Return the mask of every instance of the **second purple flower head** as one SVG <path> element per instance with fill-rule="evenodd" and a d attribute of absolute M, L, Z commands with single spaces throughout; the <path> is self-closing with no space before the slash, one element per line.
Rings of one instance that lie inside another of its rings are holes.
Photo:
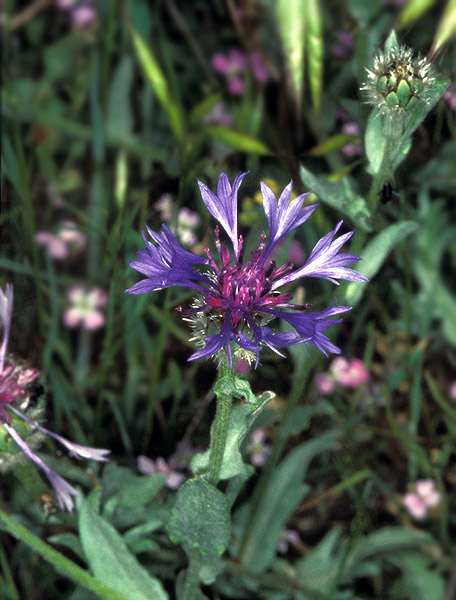
<path fill-rule="evenodd" d="M 360 260 L 357 256 L 339 251 L 344 243 L 352 237 L 353 231 L 335 238 L 342 221 L 330 232 L 318 241 L 304 265 L 296 269 L 290 261 L 279 267 L 270 256 L 278 243 L 310 217 L 318 204 L 303 206 L 306 194 L 299 195 L 290 202 L 292 182 L 287 185 L 278 199 L 267 185 L 261 181 L 264 211 L 269 227 L 269 236 L 262 234 L 258 248 L 252 252 L 250 260 L 244 261 L 244 245 L 242 236 L 238 236 L 237 194 L 245 174 L 238 174 L 231 186 L 226 173 L 221 173 L 215 195 L 203 182 L 198 181 L 204 205 L 226 232 L 232 244 L 233 252 L 220 239 L 219 225 L 215 229 L 215 244 L 218 255 L 218 262 L 212 257 L 209 248 L 205 248 L 206 257 L 199 257 L 182 248 L 172 233 L 163 224 L 161 233 L 155 233 L 146 226 L 153 243 L 143 236 L 146 247 L 137 253 L 138 259 L 129 265 L 147 277 L 128 289 L 126 293 L 139 294 L 159 290 L 176 285 L 191 288 L 198 292 L 192 307 L 186 311 L 179 307 L 180 312 L 192 322 L 196 340 L 204 346 L 191 355 L 190 360 L 214 356 L 224 347 L 232 366 L 232 341 L 242 349 L 238 356 L 249 359 L 255 356 L 258 364 L 260 350 L 266 346 L 280 354 L 279 348 L 308 342 L 322 352 L 341 353 L 339 349 L 322 333 L 329 327 L 341 320 L 329 318 L 350 310 L 350 306 L 332 306 L 320 312 L 308 312 L 310 304 L 300 305 L 292 303 L 293 294 L 280 291 L 281 286 L 305 277 L 319 277 L 338 284 L 338 280 L 365 282 L 367 278 L 347 266 Z M 275 334 L 269 325 L 274 319 L 284 319 L 295 331 Z"/>

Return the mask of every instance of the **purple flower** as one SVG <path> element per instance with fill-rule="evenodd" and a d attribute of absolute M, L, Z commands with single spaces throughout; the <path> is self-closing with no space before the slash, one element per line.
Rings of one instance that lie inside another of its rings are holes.
<path fill-rule="evenodd" d="M 19 434 L 14 427 L 15 417 L 19 418 L 30 426 L 28 435 L 32 438 L 35 430 L 51 437 L 67 448 L 70 454 L 78 458 L 85 458 L 104 462 L 108 460 L 106 456 L 111 451 L 104 449 L 91 448 L 74 443 L 42 426 L 25 414 L 29 407 L 29 394 L 26 386 L 39 376 L 39 371 L 35 369 L 23 369 L 18 365 L 13 363 L 5 366 L 5 359 L 10 330 L 13 304 L 13 286 L 7 283 L 4 291 L 0 288 L 0 326 L 3 330 L 3 336 L 0 348 L 0 436 L 4 429 L 26 456 L 44 471 L 55 491 L 60 508 L 71 512 L 73 508 L 73 496 L 80 496 L 79 492 L 64 479 L 52 470 L 40 457 L 35 454 L 28 444 Z M 20 405 L 20 411 L 14 404 Z"/>
<path fill-rule="evenodd" d="M 244 350 L 244 357 L 254 353 L 258 364 L 260 350 L 266 345 L 279 354 L 278 348 L 307 342 L 323 352 L 341 353 L 339 349 L 322 333 L 333 324 L 340 321 L 329 318 L 350 310 L 348 306 L 333 306 L 320 312 L 306 312 L 310 305 L 300 306 L 291 303 L 293 295 L 278 290 L 284 285 L 303 277 L 319 277 L 338 284 L 338 279 L 361 282 L 367 280 L 363 275 L 346 267 L 360 259 L 352 254 L 339 253 L 340 247 L 352 237 L 353 231 L 334 239 L 343 222 L 318 242 L 305 263 L 296 270 L 290 261 L 278 268 L 270 255 L 278 243 L 287 235 L 309 218 L 317 205 L 303 206 L 307 193 L 290 200 L 292 187 L 291 183 L 284 189 L 278 201 L 268 186 L 262 183 L 263 205 L 270 232 L 268 242 L 263 232 L 258 249 L 252 252 L 250 260 L 244 262 L 243 237 L 238 235 L 237 210 L 237 192 L 245 174 L 239 174 L 231 186 L 225 173 L 221 173 L 216 195 L 199 181 L 203 201 L 209 211 L 219 222 L 227 234 L 233 247 L 234 257 L 225 243 L 221 242 L 219 227 L 215 227 L 215 242 L 219 258 L 219 266 L 205 247 L 207 258 L 200 258 L 183 249 L 164 224 L 160 235 L 147 229 L 156 246 L 144 237 L 146 248 L 137 253 L 139 260 L 129 264 L 147 277 L 125 291 L 131 294 L 139 294 L 179 285 L 197 290 L 201 295 L 191 309 L 179 311 L 192 321 L 196 339 L 206 344 L 192 355 L 189 360 L 211 357 L 224 347 L 232 365 L 231 341 Z M 266 325 L 275 318 L 284 320 L 294 328 L 295 332 L 275 333 Z M 198 264 L 205 266 L 199 271 L 194 268 Z"/>

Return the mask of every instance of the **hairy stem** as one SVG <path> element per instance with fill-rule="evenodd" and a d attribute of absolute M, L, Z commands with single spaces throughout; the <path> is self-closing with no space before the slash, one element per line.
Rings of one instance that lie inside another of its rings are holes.
<path fill-rule="evenodd" d="M 229 419 L 232 401 L 232 393 L 216 392 L 217 396 L 217 404 L 216 411 L 213 434 L 211 438 L 210 447 L 209 470 L 208 482 L 215 486 L 218 482 L 224 454 L 226 443 Z M 225 377 L 229 377 L 234 378 L 234 369 L 230 368 L 227 363 L 223 362 L 219 365 L 218 381 Z"/>

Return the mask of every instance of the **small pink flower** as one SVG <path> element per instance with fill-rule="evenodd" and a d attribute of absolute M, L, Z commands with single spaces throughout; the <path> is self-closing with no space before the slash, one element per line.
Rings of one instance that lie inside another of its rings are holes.
<path fill-rule="evenodd" d="M 327 373 L 319 373 L 315 376 L 314 381 L 318 391 L 322 394 L 326 395 L 332 393 L 335 388 L 335 383 L 333 378 Z"/>
<path fill-rule="evenodd" d="M 427 515 L 429 509 L 436 506 L 440 503 L 440 493 L 435 490 L 435 482 L 431 479 L 427 479 L 425 480 L 419 480 L 415 482 L 415 492 L 406 493 L 403 497 L 403 502 L 410 515 L 414 518 L 418 520 L 424 519 Z"/>
<path fill-rule="evenodd" d="M 80 30 L 85 28 L 92 24 L 97 18 L 97 14 L 96 10 L 92 7 L 87 5 L 78 6 L 71 11 L 71 18 L 73 26 L 76 30 Z"/>
<path fill-rule="evenodd" d="M 200 222 L 200 218 L 198 214 L 191 211 L 188 208 L 184 207 L 178 211 L 176 227 L 176 232 L 179 239 L 184 245 L 193 246 L 197 240 L 194 232 Z"/>
<path fill-rule="evenodd" d="M 250 461 L 255 467 L 259 467 L 263 466 L 269 456 L 271 452 L 271 446 L 265 443 L 266 437 L 266 433 L 262 428 L 257 429 L 251 436 L 250 442 L 247 448 L 247 451 L 250 455 Z"/>
<path fill-rule="evenodd" d="M 277 549 L 279 553 L 283 554 L 287 552 L 290 544 L 293 546 L 298 546 L 302 543 L 299 535 L 297 531 L 284 528 L 281 534 L 279 541 L 277 545 Z"/>
<path fill-rule="evenodd" d="M 361 359 L 355 358 L 349 362 L 343 357 L 338 357 L 333 360 L 331 365 L 330 370 L 337 383 L 345 387 L 353 388 L 354 389 L 367 382 L 370 378 L 370 376 Z"/>
<path fill-rule="evenodd" d="M 72 288 L 68 291 L 67 296 L 73 305 L 65 311 L 63 317 L 64 324 L 71 329 L 80 326 L 88 330 L 94 330 L 99 328 L 104 325 L 105 318 L 102 312 L 98 309 L 106 305 L 107 301 L 107 294 L 100 289 L 95 287 L 90 290 L 86 290 L 83 286 L 79 285 Z"/>
<path fill-rule="evenodd" d="M 181 473 L 172 469 L 164 458 L 158 457 L 155 461 L 145 456 L 142 455 L 138 457 L 137 462 L 138 468 L 141 473 L 145 475 L 150 475 L 158 473 L 166 474 L 165 485 L 167 488 L 175 490 L 182 484 L 186 477 Z"/>
<path fill-rule="evenodd" d="M 231 95 L 235 96 L 239 96 L 243 94 L 244 88 L 244 83 L 243 81 L 240 77 L 236 76 L 234 77 L 230 77 L 228 80 L 228 89 Z"/>
<path fill-rule="evenodd" d="M 232 115 L 226 107 L 225 103 L 222 101 L 218 101 L 214 106 L 211 112 L 204 117 L 203 122 L 209 124 L 213 123 L 227 127 L 232 127 L 234 123 L 234 120 Z"/>
<path fill-rule="evenodd" d="M 456 381 L 454 381 L 450 386 L 450 397 L 454 400 L 456 400 Z"/>
<path fill-rule="evenodd" d="M 250 55 L 250 63 L 254 77 L 258 83 L 263 84 L 267 83 L 269 79 L 269 74 L 264 64 L 263 60 L 261 56 L 258 52 L 255 52 Z"/>
<path fill-rule="evenodd" d="M 69 254 L 69 249 L 66 243 L 57 236 L 49 232 L 42 231 L 35 233 L 35 241 L 41 246 L 45 247 L 46 250 L 49 257 L 58 260 L 63 260 L 67 258 Z"/>
<path fill-rule="evenodd" d="M 63 260 L 67 258 L 73 248 L 79 249 L 83 248 L 86 242 L 86 235 L 78 230 L 76 224 L 72 221 L 62 221 L 59 229 L 56 234 L 44 231 L 40 231 L 35 234 L 35 240 L 40 246 L 44 246 L 49 256 L 55 260 Z"/>
<path fill-rule="evenodd" d="M 155 202 L 154 207 L 160 214 L 161 219 L 166 223 L 170 221 L 173 218 L 175 210 L 174 202 L 169 194 L 163 194 L 157 202 Z"/>
<path fill-rule="evenodd" d="M 357 123 L 355 122 L 349 122 L 344 124 L 342 129 L 344 134 L 354 136 L 358 136 L 359 134 L 359 127 Z"/>
<path fill-rule="evenodd" d="M 355 156 L 364 154 L 362 149 L 359 145 L 353 144 L 347 144 L 342 147 L 342 152 L 345 156 L 349 158 Z"/>
<path fill-rule="evenodd" d="M 443 97 L 447 102 L 449 106 L 452 111 L 456 111 L 456 84 L 455 82 L 451 82 L 449 86 L 445 92 L 444 91 Z"/>

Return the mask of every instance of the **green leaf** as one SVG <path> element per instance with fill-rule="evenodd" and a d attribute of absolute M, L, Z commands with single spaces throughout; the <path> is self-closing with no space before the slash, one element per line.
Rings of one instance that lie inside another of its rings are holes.
<path fill-rule="evenodd" d="M 436 0 L 408 0 L 402 9 L 399 15 L 398 20 L 398 24 L 401 29 L 409 25 L 418 19 L 428 10 L 436 3 Z"/>
<path fill-rule="evenodd" d="M 329 532 L 317 546 L 312 550 L 310 554 L 296 563 L 296 568 L 298 576 L 298 580 L 312 589 L 323 594 L 328 594 L 332 590 L 334 583 L 339 579 L 339 573 L 345 559 L 346 553 L 347 540 L 340 541 L 340 534 L 336 528 Z"/>
<path fill-rule="evenodd" d="M 97 598 L 102 598 L 106 600 L 130 600 L 129 596 L 118 593 L 111 585 L 106 585 L 98 580 L 50 546 L 29 531 L 22 525 L 1 511 L 0 512 L 0 529 L 7 531 L 12 535 L 26 544 L 31 548 L 45 560 L 52 565 L 54 569 L 70 579 L 80 586 L 97 594 Z"/>
<path fill-rule="evenodd" d="M 312 102 L 317 121 L 319 121 L 321 110 L 321 104 L 323 84 L 323 69 L 324 47 L 323 28 L 322 17 L 319 0 L 307 0 L 306 4 L 307 10 L 308 25 L 307 30 L 308 62 L 309 68 L 309 79 Z"/>
<path fill-rule="evenodd" d="M 156 96 L 168 114 L 171 128 L 177 140 L 182 144 L 184 137 L 184 125 L 181 114 L 170 93 L 167 81 L 155 57 L 142 38 L 132 26 L 129 27 L 132 35 L 134 48 L 141 65 L 149 81 Z"/>
<path fill-rule="evenodd" d="M 270 149 L 260 141 L 245 134 L 224 126 L 218 125 L 210 125 L 206 127 L 206 129 L 210 136 L 214 139 L 219 141 L 236 150 L 252 154 L 267 155 L 271 155 L 272 153 Z"/>
<path fill-rule="evenodd" d="M 126 545 L 119 533 L 92 508 L 90 497 L 83 503 L 79 518 L 79 529 L 81 541 L 86 557 L 91 569 L 98 580 L 104 583 L 130 600 L 167 600 L 168 596 L 159 581 L 148 573 L 128 550 Z"/>
<path fill-rule="evenodd" d="M 304 62 L 307 4 L 307 0 L 279 0 L 275 3 L 277 18 L 287 69 L 290 75 L 291 82 L 291 90 L 294 96 L 295 102 L 298 107 L 300 106 L 302 94 L 304 77 Z"/>
<path fill-rule="evenodd" d="M 348 557 L 344 566 L 344 573 L 348 575 L 354 571 L 359 563 L 367 558 L 380 554 L 384 554 L 388 555 L 395 551 L 401 551 L 407 548 L 415 549 L 420 545 L 428 544 L 433 542 L 432 538 L 429 534 L 408 529 L 404 527 L 386 527 L 360 539 L 359 541 L 350 552 Z"/>
<path fill-rule="evenodd" d="M 392 225 L 379 233 L 374 237 L 360 254 L 361 260 L 357 265 L 356 269 L 370 280 L 377 274 L 387 256 L 397 243 L 417 230 L 419 226 L 415 221 L 403 221 L 403 222 Z M 346 287 L 345 301 L 352 306 L 356 305 L 364 294 L 367 286 L 351 282 Z"/>
<path fill-rule="evenodd" d="M 408 139 L 417 128 L 423 121 L 435 105 L 440 99 L 450 83 L 449 79 L 439 75 L 432 84 L 426 98 L 426 102 L 421 101 L 417 103 L 411 112 L 411 116 L 401 141 L 401 147 L 405 145 L 408 141 Z"/>
<path fill-rule="evenodd" d="M 445 582 L 442 576 L 434 570 L 431 570 L 430 565 L 431 559 L 426 555 L 416 552 L 407 552 L 400 555 L 392 557 L 391 562 L 400 567 L 403 574 L 403 587 L 405 593 L 410 600 L 443 600 L 445 589 Z"/>
<path fill-rule="evenodd" d="M 262 497 L 255 515 L 251 515 L 251 519 L 247 519 L 247 524 L 249 535 L 245 543 L 242 561 L 245 568 L 255 573 L 262 573 L 269 567 L 275 556 L 277 545 L 283 528 L 287 520 L 311 487 L 303 482 L 309 463 L 314 456 L 323 452 L 332 446 L 341 433 L 337 431 L 331 431 L 314 440 L 302 444 L 288 455 L 276 468 Z"/>
<path fill-rule="evenodd" d="M 230 516 L 229 505 L 222 492 L 207 483 L 201 478 L 196 478 L 188 481 L 181 486 L 177 492 L 175 505 L 171 511 L 166 526 L 170 539 L 176 544 L 181 543 L 189 557 L 197 549 L 200 554 L 219 557 L 225 550 L 229 540 L 230 532 Z"/>
<path fill-rule="evenodd" d="M 371 227 L 369 223 L 370 214 L 365 201 L 362 197 L 355 194 L 347 177 L 337 183 L 329 182 L 325 177 L 318 177 L 301 165 L 300 172 L 301 178 L 304 184 L 319 197 L 319 199 L 336 210 L 340 213 L 349 217 L 356 226 L 366 231 L 370 231 Z"/>
<path fill-rule="evenodd" d="M 134 72 L 133 67 L 133 62 L 131 56 L 124 56 L 119 63 L 114 73 L 111 83 L 109 91 L 106 124 L 107 135 L 112 137 L 125 138 L 131 136 L 133 129 L 133 118 L 130 103 L 130 95 Z"/>
<path fill-rule="evenodd" d="M 378 108 L 371 111 L 368 120 L 365 135 L 365 148 L 366 156 L 369 162 L 368 171 L 372 176 L 378 173 L 382 164 L 387 144 L 387 140 L 383 133 L 383 116 L 380 114 Z"/>
<path fill-rule="evenodd" d="M 110 462 L 106 467 L 103 474 L 104 492 L 104 497 L 109 497 L 104 508 L 105 513 L 111 514 L 116 508 L 120 506 L 132 509 L 143 506 L 150 502 L 153 498 L 163 487 L 166 475 L 162 473 L 158 473 L 147 476 L 135 476 L 127 467 L 120 467 Z"/>
<path fill-rule="evenodd" d="M 394 49 L 398 49 L 399 47 L 399 43 L 396 34 L 394 30 L 392 30 L 389 35 L 385 42 L 384 47 L 384 52 L 387 53 Z"/>
<path fill-rule="evenodd" d="M 276 395 L 272 392 L 265 392 L 258 400 L 254 397 L 255 406 L 258 403 L 257 409 L 252 410 L 253 403 L 240 403 L 232 408 L 229 419 L 227 437 L 221 469 L 219 477 L 221 480 L 226 479 L 230 479 L 239 475 L 244 475 L 247 479 L 255 471 L 251 465 L 245 465 L 243 461 L 240 449 L 242 443 L 247 433 L 257 418 L 266 406 Z M 194 456 L 191 462 L 191 467 L 194 473 L 202 474 L 207 471 L 209 465 L 210 449 L 206 451 Z M 216 385 L 223 385 L 224 381 L 231 378 L 226 377 L 219 380 Z M 214 435 L 214 423 L 211 428 L 211 436 Z M 230 387 L 227 393 L 233 393 Z M 242 382 L 248 386 L 248 381 Z M 245 395 L 242 391 L 239 395 Z"/>

